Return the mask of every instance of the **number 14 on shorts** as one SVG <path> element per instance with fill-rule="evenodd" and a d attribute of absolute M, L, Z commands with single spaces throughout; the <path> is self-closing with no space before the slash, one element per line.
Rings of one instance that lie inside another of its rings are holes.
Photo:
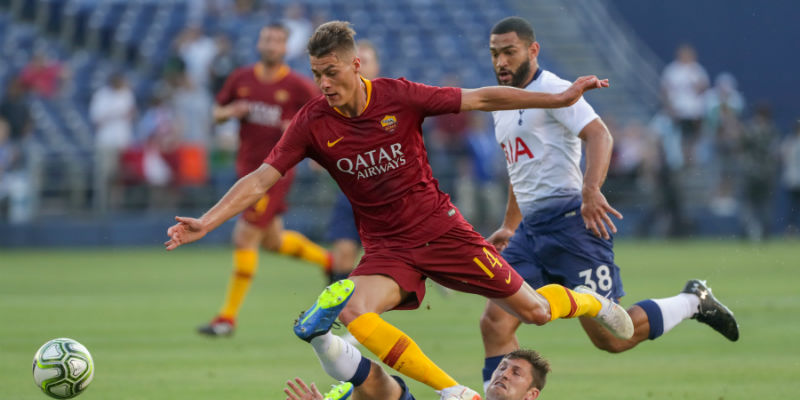
<path fill-rule="evenodd" d="M 584 284 L 593 290 L 607 292 L 612 288 L 612 282 L 613 284 L 610 268 L 606 265 L 601 265 L 594 269 L 586 269 L 578 273 L 579 277 L 584 279 Z M 595 276 L 593 278 L 593 271 L 595 272 Z"/>
<path fill-rule="evenodd" d="M 483 263 L 479 257 L 474 257 L 473 260 L 479 268 L 483 270 L 489 278 L 493 278 L 495 275 L 490 269 L 503 268 L 503 263 L 490 251 L 484 247 L 482 249 L 484 253 L 485 257 L 489 264 L 490 268 Z M 511 275 L 509 270 L 509 275 L 506 281 L 507 285 L 511 280 Z"/>

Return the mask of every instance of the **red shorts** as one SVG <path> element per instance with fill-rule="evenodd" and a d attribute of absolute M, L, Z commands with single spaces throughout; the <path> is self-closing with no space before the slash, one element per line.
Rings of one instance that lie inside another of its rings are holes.
<path fill-rule="evenodd" d="M 350 275 L 384 275 L 390 277 L 404 290 L 412 294 L 394 309 L 417 309 L 425 296 L 425 281 L 427 277 L 444 286 L 458 291 L 477 294 L 490 298 L 503 298 L 515 294 L 523 284 L 523 279 L 498 253 L 494 247 L 487 242 L 461 217 L 460 222 L 440 237 L 422 246 L 408 249 L 366 249 L 359 265 Z"/>
<path fill-rule="evenodd" d="M 261 199 L 243 211 L 239 217 L 246 222 L 260 228 L 266 228 L 276 216 L 283 214 L 289 208 L 286 199 L 290 191 L 295 175 L 295 170 L 291 169 L 270 188 Z"/>

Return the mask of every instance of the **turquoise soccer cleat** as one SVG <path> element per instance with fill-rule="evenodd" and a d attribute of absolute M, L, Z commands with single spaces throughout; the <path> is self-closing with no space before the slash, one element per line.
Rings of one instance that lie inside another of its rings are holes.
<path fill-rule="evenodd" d="M 294 328 L 294 333 L 301 339 L 308 342 L 315 337 L 327 333 L 354 292 L 354 282 L 348 279 L 344 279 L 333 283 L 324 289 L 313 306 L 309 310 L 305 311 L 295 323 Z"/>

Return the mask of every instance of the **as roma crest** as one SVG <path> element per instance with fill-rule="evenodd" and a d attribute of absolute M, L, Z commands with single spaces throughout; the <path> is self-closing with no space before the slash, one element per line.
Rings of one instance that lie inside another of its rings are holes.
<path fill-rule="evenodd" d="M 383 118 L 380 122 L 385 131 L 392 133 L 396 128 L 397 126 L 397 120 L 395 116 L 391 115 L 387 115 L 383 117 Z"/>

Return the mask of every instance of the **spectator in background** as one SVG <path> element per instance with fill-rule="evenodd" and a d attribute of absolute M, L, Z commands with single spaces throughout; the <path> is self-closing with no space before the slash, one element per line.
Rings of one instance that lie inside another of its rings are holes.
<path fill-rule="evenodd" d="M 193 24 L 186 27 L 176 40 L 177 50 L 186 67 L 186 72 L 191 80 L 197 87 L 208 90 L 209 86 L 209 73 L 212 61 L 217 53 L 217 47 L 215 41 L 204 33 L 202 27 L 198 24 Z"/>
<path fill-rule="evenodd" d="M 37 95 L 47 98 L 52 98 L 57 94 L 60 88 L 61 81 L 65 78 L 67 73 L 64 67 L 57 61 L 52 59 L 42 50 L 37 50 L 34 54 L 30 61 L 22 70 L 19 78 L 24 87 Z"/>
<path fill-rule="evenodd" d="M 720 215 L 733 215 L 737 210 L 736 191 L 739 163 L 738 159 L 741 149 L 744 126 L 740 118 L 744 108 L 744 101 L 742 95 L 737 91 L 735 78 L 730 73 L 722 73 L 716 79 L 714 87 L 706 93 L 707 111 L 704 126 L 709 145 L 713 152 L 709 157 L 715 161 L 714 166 L 719 169 L 716 188 L 711 205 L 714 212 Z"/>
<path fill-rule="evenodd" d="M 752 240 L 759 241 L 768 235 L 770 218 L 770 202 L 773 197 L 773 181 L 777 169 L 775 145 L 780 135 L 772 119 L 771 107 L 766 104 L 760 104 L 756 109 L 753 117 L 742 131 L 739 147 L 740 151 L 738 159 L 739 171 L 742 180 L 743 198 L 744 209 L 742 215 L 747 237 Z"/>
<path fill-rule="evenodd" d="M 200 146 L 204 148 L 208 147 L 211 139 L 212 123 L 211 112 L 213 105 L 213 101 L 207 89 L 201 87 L 192 80 L 188 73 L 177 75 L 173 81 L 171 106 L 180 130 L 181 143 Z"/>
<path fill-rule="evenodd" d="M 26 101 L 26 92 L 21 80 L 15 79 L 10 82 L 0 104 L 0 116 L 8 123 L 10 131 L 10 140 L 18 145 L 25 140 L 32 131 L 33 126 L 31 116 L 28 105 Z"/>
<path fill-rule="evenodd" d="M 94 199 L 95 209 L 101 211 L 108 211 L 109 204 L 114 205 L 120 204 L 121 196 L 118 186 L 111 183 L 116 183 L 118 173 L 120 153 L 131 144 L 133 136 L 133 123 L 136 112 L 136 105 L 134 95 L 122 73 L 116 72 L 111 74 L 107 84 L 95 92 L 91 99 L 89 113 L 95 128 L 95 150 Z"/>
<path fill-rule="evenodd" d="M 795 234 L 800 233 L 800 122 L 796 122 L 794 132 L 785 138 L 781 147 L 782 155 L 782 182 L 789 195 L 790 200 L 789 207 L 789 214 L 787 220 L 788 224 L 787 231 Z"/>
<path fill-rule="evenodd" d="M 461 162 L 466 160 L 467 150 L 466 139 L 470 122 L 470 113 L 464 112 L 455 114 L 444 114 L 433 117 L 430 123 L 425 125 L 431 129 L 425 129 L 426 143 L 430 157 L 430 161 L 434 175 L 439 182 L 440 187 L 444 192 L 449 193 L 454 203 L 460 207 L 458 196 L 458 188 L 456 184 L 461 171 Z M 442 86 L 451 87 L 459 87 L 461 83 L 459 77 L 454 74 L 449 74 L 443 77 Z"/>
<path fill-rule="evenodd" d="M 169 92 L 165 87 L 154 92 L 146 110 L 136 125 L 136 141 L 143 154 L 140 179 L 144 180 L 149 187 L 156 189 L 165 187 L 171 182 L 173 175 L 171 168 L 164 159 L 164 154 L 171 154 L 177 149 L 180 139 L 180 134 L 174 114 L 169 102 Z M 154 204 L 151 200 L 150 204 Z"/>
<path fill-rule="evenodd" d="M 305 9 L 303 5 L 299 3 L 289 3 L 284 12 L 284 17 L 282 21 L 283 25 L 290 31 L 287 45 L 286 62 L 291 63 L 305 54 L 307 42 L 311 35 L 313 30 L 311 21 L 306 17 Z"/>
<path fill-rule="evenodd" d="M 32 204 L 32 186 L 30 180 L 22 166 L 19 147 L 11 139 L 10 125 L 4 118 L 0 117 L 0 211 L 0 220 L 7 219 L 11 224 L 26 222 L 32 218 L 34 208 Z"/>
<path fill-rule="evenodd" d="M 469 219 L 479 232 L 484 232 L 488 235 L 495 227 L 496 221 L 502 220 L 504 210 L 496 205 L 505 202 L 507 193 L 503 153 L 497 144 L 487 113 L 475 112 L 469 112 L 469 123 L 466 136 L 466 145 L 470 172 L 464 175 L 459 181 L 458 187 L 460 202 L 459 207 Z"/>
<path fill-rule="evenodd" d="M 703 95 L 709 86 L 709 78 L 704 68 L 698 63 L 694 48 L 687 44 L 678 47 L 676 60 L 669 64 L 664 70 L 661 83 L 664 100 L 664 105 L 668 113 L 678 126 L 681 132 L 684 157 L 688 163 L 693 163 L 695 145 L 701 131 L 701 121 L 705 112 Z"/>
<path fill-rule="evenodd" d="M 25 88 L 35 94 L 47 98 L 51 98 L 56 95 L 61 87 L 61 81 L 67 77 L 67 70 L 56 60 L 51 59 L 43 49 L 37 49 L 33 54 L 30 61 L 22 69 L 20 73 L 19 78 Z"/>
<path fill-rule="evenodd" d="M 232 44 L 230 38 L 224 34 L 219 34 L 214 39 L 217 50 L 216 54 L 211 62 L 209 71 L 210 75 L 210 88 L 212 93 L 217 93 L 222 87 L 229 74 L 237 67 L 238 63 L 234 54 Z"/>
<path fill-rule="evenodd" d="M 680 131 L 672 119 L 665 112 L 658 112 L 648 124 L 648 129 L 652 132 L 653 142 L 653 151 L 657 156 L 650 158 L 645 166 L 654 196 L 653 197 L 654 202 L 647 212 L 642 224 L 636 228 L 640 234 L 648 234 L 659 229 L 662 221 L 664 226 L 663 233 L 671 237 L 685 236 L 689 230 L 689 224 L 684 213 L 683 195 L 678 180 L 678 175 L 684 164 L 683 154 L 680 145 Z"/>

